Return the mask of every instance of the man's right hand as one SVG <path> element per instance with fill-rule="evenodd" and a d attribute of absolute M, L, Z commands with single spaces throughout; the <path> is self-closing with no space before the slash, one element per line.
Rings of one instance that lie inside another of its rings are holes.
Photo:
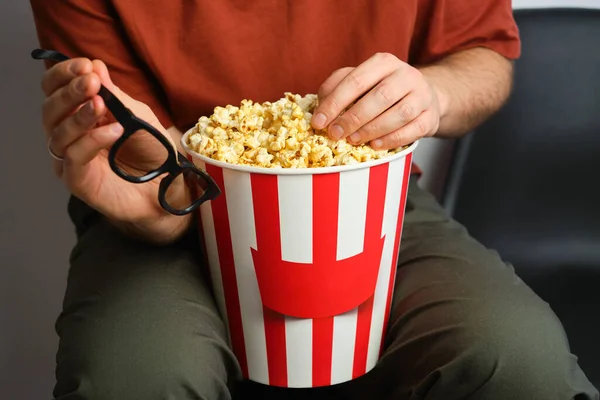
<path fill-rule="evenodd" d="M 106 66 L 102 61 L 79 58 L 58 63 L 45 73 L 42 82 L 42 88 L 46 96 L 43 108 L 43 123 L 50 150 L 64 161 L 53 160 L 54 171 L 63 181 L 72 194 L 100 212 L 125 230 L 156 242 L 163 243 L 175 240 L 186 230 L 191 221 L 191 216 L 177 217 L 169 214 L 159 206 L 158 197 L 159 178 L 144 184 L 129 183 L 115 174 L 108 164 L 108 150 L 123 133 L 123 127 L 108 114 L 103 100 L 97 94 L 102 84 L 120 99 L 135 115 L 153 125 L 173 142 L 172 138 L 148 106 L 131 98 L 112 83 Z M 126 151 L 120 152 L 118 162 L 130 168 L 145 170 L 150 165 L 161 165 L 164 148 L 158 141 L 135 140 L 135 135 L 126 142 Z M 190 195 L 184 184 L 180 182 L 177 186 L 177 196 L 185 197 Z"/>

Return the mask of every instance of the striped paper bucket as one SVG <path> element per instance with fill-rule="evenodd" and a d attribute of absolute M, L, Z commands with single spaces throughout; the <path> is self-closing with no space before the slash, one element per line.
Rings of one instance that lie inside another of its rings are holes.
<path fill-rule="evenodd" d="M 414 144 L 402 152 L 381 160 L 349 166 L 305 169 L 268 169 L 233 165 L 209 159 L 188 149 L 188 155 L 195 164 L 209 173 L 220 187 L 222 195 L 200 207 L 201 240 L 206 256 L 216 300 L 228 327 L 231 345 L 246 378 L 267 385 L 298 388 L 334 385 L 362 376 L 374 367 L 379 359 L 389 314 L 404 214 Z"/>

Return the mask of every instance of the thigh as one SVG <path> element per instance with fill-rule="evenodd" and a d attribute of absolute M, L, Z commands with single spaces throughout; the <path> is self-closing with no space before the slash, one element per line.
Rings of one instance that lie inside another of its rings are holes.
<path fill-rule="evenodd" d="M 198 259 L 193 247 L 184 243 L 163 247 L 152 246 L 129 239 L 99 217 L 85 229 L 78 223 L 79 240 L 72 252 L 68 284 L 62 312 L 56 324 L 60 340 L 57 362 L 55 396 L 59 399 L 139 399 L 143 398 L 220 399 L 230 398 L 229 390 L 230 382 L 240 379 L 239 367 L 228 346 L 226 329 L 205 280 L 200 272 Z"/>
<path fill-rule="evenodd" d="M 549 306 L 534 293 L 516 274 L 511 265 L 503 262 L 497 253 L 485 247 L 472 238 L 463 226 L 447 216 L 432 195 L 418 188 L 414 179 L 410 188 L 401 247 L 389 329 L 382 358 L 372 373 L 354 383 L 356 393 L 367 388 L 378 392 L 377 399 L 434 399 L 575 398 L 595 399 L 597 393 L 578 366 L 576 357 L 570 353 L 564 330 Z"/>

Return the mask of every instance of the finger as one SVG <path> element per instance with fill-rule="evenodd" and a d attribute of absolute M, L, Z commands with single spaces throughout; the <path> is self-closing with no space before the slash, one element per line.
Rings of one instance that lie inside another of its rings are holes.
<path fill-rule="evenodd" d="M 353 144 L 362 144 L 386 135 L 395 131 L 403 127 L 421 115 L 422 112 L 426 110 L 428 104 L 427 100 L 413 92 L 410 93 L 399 102 L 349 136 L 347 140 Z"/>
<path fill-rule="evenodd" d="M 135 102 L 138 103 L 137 101 L 121 90 L 118 86 L 114 84 L 111 78 L 107 67 L 105 63 L 99 60 L 94 60 L 93 63 L 94 67 L 94 71 L 99 77 L 103 85 L 107 87 L 115 96 L 125 103 Z M 166 132 L 150 108 L 145 104 L 137 104 L 136 109 L 140 115 L 151 115 L 152 117 L 144 119 L 150 124 L 158 128 L 171 143 L 174 149 L 177 150 L 177 146 L 171 135 Z M 110 117 L 110 122 L 115 121 L 114 117 Z"/>
<path fill-rule="evenodd" d="M 136 101 L 124 92 L 113 82 L 111 77 L 107 65 L 103 61 L 99 60 L 93 60 L 94 71 L 99 77 L 102 85 L 103 85 L 109 90 L 122 102 L 126 103 Z M 107 116 L 107 120 L 112 123 L 117 121 L 112 114 L 108 113 Z M 152 123 L 155 121 L 146 121 Z M 146 114 L 149 110 L 151 112 L 148 107 Z M 139 108 L 142 106 L 138 106 L 138 110 Z"/>
<path fill-rule="evenodd" d="M 118 122 L 89 131 L 83 135 L 65 150 L 64 161 L 64 168 L 75 169 L 81 168 L 93 160 L 98 155 L 101 150 L 108 148 L 113 145 L 123 132 L 123 128 Z"/>
<path fill-rule="evenodd" d="M 64 119 L 75 111 L 84 103 L 97 94 L 100 88 L 100 78 L 93 72 L 74 79 L 67 85 L 59 89 L 44 101 L 42 113 L 44 126 L 49 131 L 53 129 Z"/>
<path fill-rule="evenodd" d="M 431 110 L 427 110 L 415 119 L 403 127 L 380 138 L 376 139 L 371 142 L 371 146 L 376 150 L 394 149 L 403 146 L 410 144 L 422 138 L 430 136 L 436 131 L 439 124 Z"/>
<path fill-rule="evenodd" d="M 113 82 L 110 76 L 107 65 L 100 60 L 93 60 L 94 72 L 99 76 L 101 83 L 123 102 L 127 104 L 138 103 L 136 106 L 136 111 L 141 115 L 148 115 L 152 117 L 148 118 L 144 118 L 147 122 L 155 127 L 164 134 L 164 136 L 168 139 L 175 150 L 177 151 L 178 147 L 170 134 L 164 129 L 151 109 L 145 104 L 141 104 L 124 92 L 116 85 Z M 106 113 L 106 116 L 110 122 L 114 122 L 117 120 L 110 113 Z"/>
<path fill-rule="evenodd" d="M 115 86 L 110 76 L 107 65 L 103 61 L 99 60 L 93 60 L 92 63 L 93 67 L 93 71 L 98 75 L 100 79 L 102 84 L 109 90 L 113 91 Z"/>
<path fill-rule="evenodd" d="M 319 99 L 323 99 L 329 95 L 341 81 L 345 77 L 355 68 L 351 67 L 344 67 L 346 68 L 341 68 L 333 72 L 323 83 L 319 89 L 317 93 Z"/>
<path fill-rule="evenodd" d="M 95 96 L 83 106 L 75 113 L 66 119 L 53 131 L 52 140 L 53 151 L 59 155 L 64 153 L 66 148 L 95 126 L 106 114 L 106 109 L 103 100 L 99 96 Z"/>
<path fill-rule="evenodd" d="M 117 85 L 115 85 L 111 78 L 106 64 L 100 60 L 94 60 L 93 63 L 94 68 L 94 72 L 98 75 L 100 79 L 102 84 L 109 90 L 118 98 L 123 102 L 133 101 L 135 100 L 121 90 Z"/>
<path fill-rule="evenodd" d="M 338 140 L 353 135 L 360 129 L 384 113 L 406 96 L 411 91 L 413 82 L 407 74 L 403 73 L 409 69 L 402 69 L 395 72 L 362 97 L 359 101 L 346 111 L 333 122 L 330 131 L 331 139 Z M 381 133 L 388 133 L 402 126 L 400 125 Z M 334 128 L 337 124 L 341 129 Z"/>
<path fill-rule="evenodd" d="M 328 125 L 345 109 L 352 103 L 382 80 L 386 78 L 400 65 L 400 61 L 392 55 L 381 55 L 377 54 L 366 61 L 357 67 L 344 77 L 328 96 L 324 98 L 315 111 L 314 129 L 322 129 Z"/>
<path fill-rule="evenodd" d="M 88 74 L 92 72 L 92 64 L 90 60 L 85 58 L 78 58 L 58 63 L 46 71 L 42 79 L 42 89 L 46 96 L 50 96 L 57 90 L 66 85 L 71 81 L 78 76 Z"/>

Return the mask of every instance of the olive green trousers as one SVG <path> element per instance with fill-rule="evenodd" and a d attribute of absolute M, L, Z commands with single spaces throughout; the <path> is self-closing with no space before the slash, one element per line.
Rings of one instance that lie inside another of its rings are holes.
<path fill-rule="evenodd" d="M 564 330 L 552 310 L 517 277 L 512 267 L 472 238 L 461 225 L 446 216 L 439 204 L 411 179 L 391 317 L 383 356 L 375 369 L 357 380 L 332 387 L 312 389 L 283 389 L 242 382 L 239 366 L 227 343 L 226 329 L 201 269 L 198 240 L 195 233 L 170 247 L 156 247 L 129 239 L 76 199 L 71 199 L 69 211 L 77 229 L 78 241 L 73 250 L 64 307 L 56 325 L 60 341 L 57 359 L 55 398 L 63 400 L 172 400 L 249 398 L 270 399 L 417 399 L 440 400 L 468 399 L 505 400 L 599 400 L 598 392 L 587 379 L 570 350 Z"/>

